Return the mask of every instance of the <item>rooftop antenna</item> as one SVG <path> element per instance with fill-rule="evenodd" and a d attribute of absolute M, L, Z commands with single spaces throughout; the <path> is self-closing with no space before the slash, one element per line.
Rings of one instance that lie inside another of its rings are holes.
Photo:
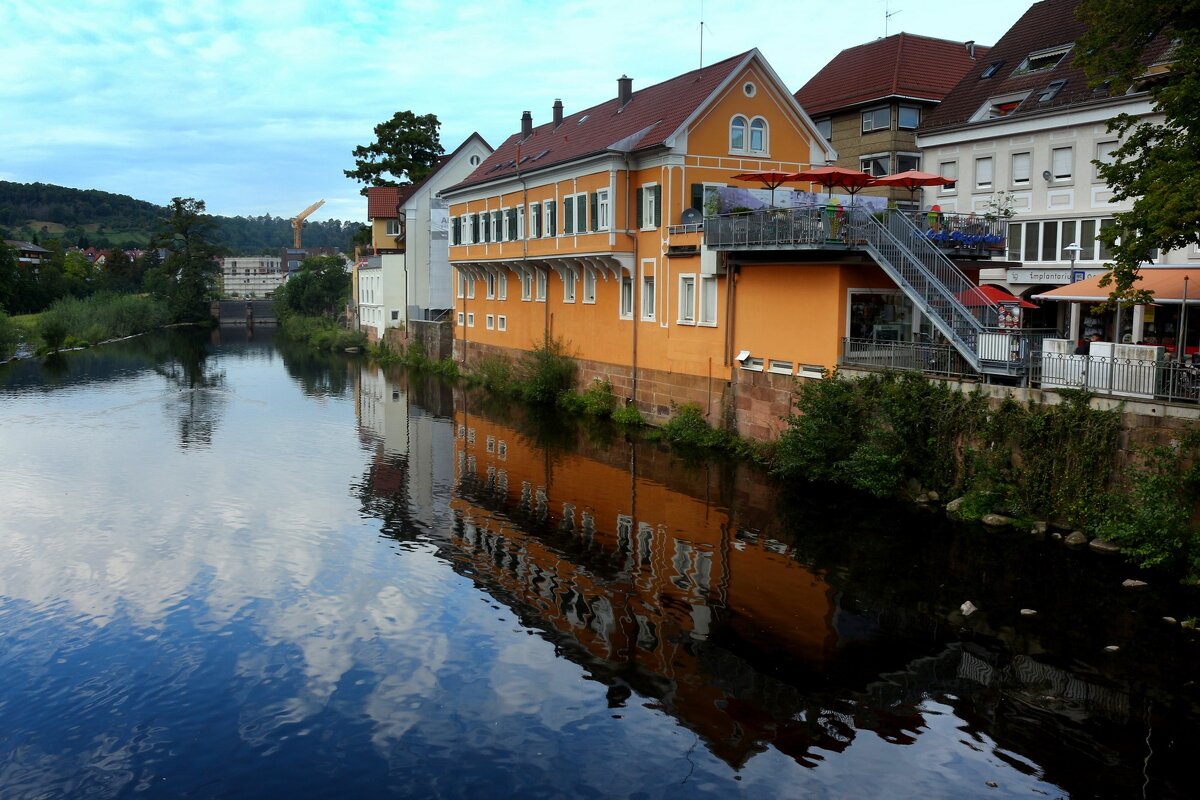
<path fill-rule="evenodd" d="M 885 8 L 885 39 L 888 35 L 889 23 L 890 18 L 896 14 L 900 13 L 901 9 L 897 9 L 896 11 L 889 11 L 889 0 L 884 0 Z"/>
<path fill-rule="evenodd" d="M 704 4 L 703 0 L 700 0 L 700 59 L 699 68 L 702 73 L 703 67 L 703 45 L 704 23 L 703 17 L 704 15 Z"/>

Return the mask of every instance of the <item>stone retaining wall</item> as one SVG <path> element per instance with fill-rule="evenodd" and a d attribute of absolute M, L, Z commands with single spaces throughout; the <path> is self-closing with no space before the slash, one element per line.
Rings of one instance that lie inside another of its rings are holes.
<path fill-rule="evenodd" d="M 388 346 L 406 348 L 414 344 L 421 346 L 430 360 L 439 361 L 454 354 L 453 328 L 450 319 L 439 321 L 409 320 L 406 328 L 389 328 L 385 335 Z"/>

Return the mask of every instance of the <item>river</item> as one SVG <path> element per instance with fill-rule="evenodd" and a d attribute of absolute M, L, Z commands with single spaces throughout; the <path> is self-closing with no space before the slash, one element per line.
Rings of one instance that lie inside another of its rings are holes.
<path fill-rule="evenodd" d="M 686 458 L 599 425 L 570 422 L 359 359 L 313 355 L 273 339 L 270 330 L 175 331 L 0 368 L 0 798 L 84 797 L 759 797 L 764 798 L 1193 797 L 1200 738 L 1200 637 L 1162 620 L 1200 614 L 1198 592 L 1107 558 L 1021 533 L 989 533 L 930 512 L 821 487 L 793 487 L 783 495 L 750 468 Z M 1129 576 L 1150 581 L 1141 591 L 1121 587 Z"/>

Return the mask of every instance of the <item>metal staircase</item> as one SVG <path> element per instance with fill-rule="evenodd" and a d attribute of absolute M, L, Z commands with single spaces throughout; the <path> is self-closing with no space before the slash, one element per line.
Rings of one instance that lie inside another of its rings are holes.
<path fill-rule="evenodd" d="M 978 372 L 1008 371 L 991 369 L 980 353 L 981 336 L 989 329 L 995 329 L 998 321 L 998 307 L 978 293 L 978 288 L 902 213 L 891 209 L 879 214 L 860 207 L 851 207 L 849 219 L 852 237 L 871 254 L 874 259 L 910 300 Z"/>

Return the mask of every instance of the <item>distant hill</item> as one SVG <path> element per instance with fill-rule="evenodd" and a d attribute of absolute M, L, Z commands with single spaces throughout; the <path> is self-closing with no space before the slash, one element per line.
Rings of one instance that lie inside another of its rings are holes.
<path fill-rule="evenodd" d="M 125 247 L 145 247 L 169 213 L 167 208 L 127 196 L 92 189 L 82 190 L 41 183 L 20 183 L 0 181 L 0 237 L 27 240 L 60 239 L 66 246 Z M 268 253 L 292 244 L 291 219 L 268 215 L 253 217 L 226 217 L 213 215 L 215 226 L 214 239 L 233 255 Z M 306 247 L 331 247 L 347 252 L 352 249 L 351 239 L 362 223 L 330 220 L 304 223 L 303 242 Z"/>

